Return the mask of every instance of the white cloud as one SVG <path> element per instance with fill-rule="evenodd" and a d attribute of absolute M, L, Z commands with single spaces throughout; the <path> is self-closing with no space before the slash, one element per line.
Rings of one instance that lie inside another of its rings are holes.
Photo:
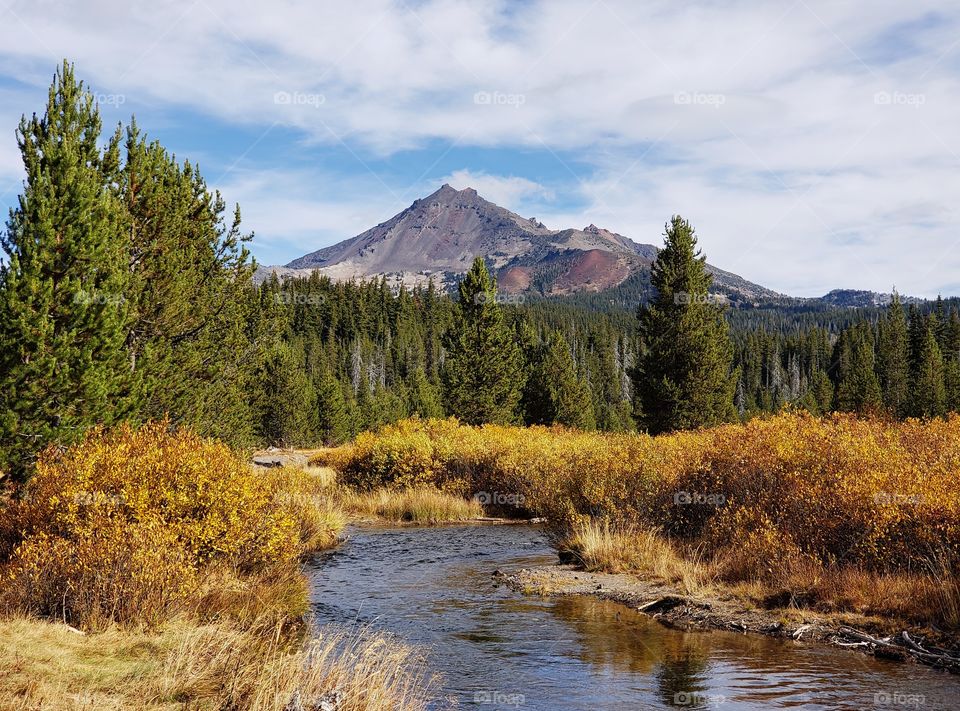
<path fill-rule="evenodd" d="M 671 211 L 691 217 L 713 262 L 780 290 L 808 294 L 841 285 L 929 294 L 954 282 L 960 263 L 960 216 L 952 189 L 960 162 L 960 45 L 960 6 L 943 0 L 878 0 L 865 9 L 862 3 L 655 2 L 547 0 L 523 4 L 436 0 L 414 3 L 374 0 L 346 5 L 210 0 L 185 5 L 15 1 L 0 21 L 0 73 L 42 90 L 60 57 L 69 57 L 100 92 L 128 95 L 158 106 L 181 106 L 227 122 L 294 127 L 315 144 L 349 143 L 351 149 L 385 154 L 437 142 L 553 152 L 557 171 L 588 204 L 583 212 L 562 207 L 569 195 L 558 194 L 553 215 L 540 216 L 553 227 L 599 223 L 641 241 L 656 241 Z M 296 238 L 349 236 L 387 217 L 380 210 L 406 207 L 395 197 L 365 190 L 352 201 L 340 188 L 319 196 L 314 188 L 283 199 L 270 185 L 226 195 L 243 201 L 258 231 Z M 503 177 L 466 168 L 448 176 L 509 207 L 553 200 L 543 183 L 559 189 L 559 181 L 511 170 Z M 11 117 L 0 111 L 0 175 L 15 175 Z M 292 101 L 275 101 L 279 91 Z"/>
<path fill-rule="evenodd" d="M 483 197 L 499 205 L 515 211 L 520 209 L 529 199 L 551 200 L 555 198 L 554 191 L 536 182 L 523 177 L 491 175 L 483 172 L 473 172 L 468 169 L 460 169 L 441 179 L 440 183 L 447 183 L 459 190 L 469 187 L 474 188 Z"/>

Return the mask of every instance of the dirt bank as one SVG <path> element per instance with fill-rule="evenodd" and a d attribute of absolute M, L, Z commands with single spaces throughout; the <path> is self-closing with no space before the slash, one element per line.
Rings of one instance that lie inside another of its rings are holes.
<path fill-rule="evenodd" d="M 790 606 L 769 609 L 757 608 L 735 593 L 720 591 L 691 597 L 668 583 L 642 579 L 632 575 L 586 572 L 571 565 L 558 565 L 524 569 L 506 574 L 498 571 L 494 574 L 513 589 L 524 593 L 548 596 L 561 595 L 590 595 L 620 603 L 650 616 L 666 626 L 683 629 L 722 629 L 840 646 L 875 656 L 902 661 L 916 661 L 960 674 L 960 640 L 937 630 L 905 626 L 901 622 L 855 614 L 826 614 Z"/>

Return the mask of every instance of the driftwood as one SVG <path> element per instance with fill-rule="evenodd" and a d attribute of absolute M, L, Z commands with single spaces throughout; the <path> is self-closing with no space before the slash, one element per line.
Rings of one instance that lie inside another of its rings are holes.
<path fill-rule="evenodd" d="M 667 595 L 637 607 L 637 611 L 652 615 L 668 611 L 678 606 L 688 604 L 690 602 L 685 598 L 673 595 Z"/>
<path fill-rule="evenodd" d="M 887 637 L 879 638 L 849 627 L 840 627 L 832 641 L 839 646 L 864 648 L 875 656 L 902 660 L 909 657 L 928 665 L 948 670 L 954 673 L 960 673 L 960 655 L 931 645 L 925 646 L 911 637 L 907 631 Z"/>

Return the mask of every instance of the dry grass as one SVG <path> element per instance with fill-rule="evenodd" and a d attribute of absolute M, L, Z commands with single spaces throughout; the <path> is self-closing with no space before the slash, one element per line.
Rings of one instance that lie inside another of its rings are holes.
<path fill-rule="evenodd" d="M 576 526 L 573 532 L 562 541 L 561 546 L 571 551 L 587 570 L 614 573 L 627 572 L 646 576 L 677 584 L 689 594 L 703 591 L 712 576 L 707 567 L 701 561 L 684 558 L 658 532 L 647 528 L 613 526 L 608 522 L 590 520 Z"/>
<path fill-rule="evenodd" d="M 336 472 L 331 466 L 321 466 L 310 464 L 302 467 L 302 471 L 309 476 L 315 479 L 319 487 L 328 490 L 334 488 L 337 483 L 337 477 Z"/>
<path fill-rule="evenodd" d="M 331 469 L 324 467 L 281 467 L 263 475 L 267 483 L 274 491 L 274 502 L 297 522 L 301 556 L 333 547 L 339 541 L 339 535 L 348 520 L 335 499 L 336 474 Z"/>
<path fill-rule="evenodd" d="M 267 624 L 242 627 L 225 623 L 198 625 L 189 620 L 173 621 L 156 634 L 112 628 L 84 636 L 61 624 L 26 618 L 0 619 L 0 708 L 11 711 L 49 711 L 143 709 L 147 711 L 199 709 L 235 709 L 239 711 L 281 711 L 297 692 L 307 706 L 329 692 L 338 691 L 344 699 L 338 708 L 347 711 L 424 710 L 432 682 L 421 673 L 422 666 L 411 649 L 391 639 L 366 632 L 322 631 L 306 646 L 290 648 Z"/>
<path fill-rule="evenodd" d="M 449 522 L 468 521 L 483 516 L 483 508 L 477 501 L 450 494 L 428 486 L 420 486 L 415 488 L 399 489 L 382 488 L 369 492 L 358 492 L 350 489 L 343 492 L 341 502 L 344 508 L 355 515 L 380 518 L 392 522 L 410 522 L 424 524 L 435 524 Z"/>

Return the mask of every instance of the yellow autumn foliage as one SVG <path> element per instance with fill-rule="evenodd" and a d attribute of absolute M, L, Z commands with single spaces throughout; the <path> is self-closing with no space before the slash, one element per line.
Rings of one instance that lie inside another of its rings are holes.
<path fill-rule="evenodd" d="M 80 627 L 101 627 L 111 622 L 152 626 L 170 617 L 196 592 L 204 574 L 218 566 L 241 575 L 290 564 L 303 551 L 330 545 L 343 518 L 308 504 L 316 498 L 307 478 L 288 472 L 265 475 L 254 471 L 246 461 L 223 444 L 182 430 L 173 431 L 162 421 L 136 428 L 124 425 L 111 430 L 93 429 L 81 442 L 63 452 L 49 449 L 40 456 L 35 472 L 22 494 L 3 507 L 0 519 L 0 599 L 8 609 L 60 618 Z"/>
<path fill-rule="evenodd" d="M 609 434 L 543 427 L 463 426 L 452 420 L 407 420 L 358 437 L 352 445 L 325 455 L 326 462 L 340 470 L 342 480 L 359 488 L 431 484 L 466 495 L 485 492 L 517 502 L 524 513 L 547 516 L 554 526 L 570 532 L 591 519 L 624 528 L 656 529 L 718 557 L 749 550 L 749 571 L 741 554 L 733 577 L 775 575 L 776 557 L 827 566 L 854 565 L 876 570 L 922 569 L 934 561 L 951 566 L 960 560 L 960 415 L 945 420 L 893 422 L 838 414 L 819 419 L 805 413 L 785 413 L 748 422 L 654 437 L 641 434 Z"/>

